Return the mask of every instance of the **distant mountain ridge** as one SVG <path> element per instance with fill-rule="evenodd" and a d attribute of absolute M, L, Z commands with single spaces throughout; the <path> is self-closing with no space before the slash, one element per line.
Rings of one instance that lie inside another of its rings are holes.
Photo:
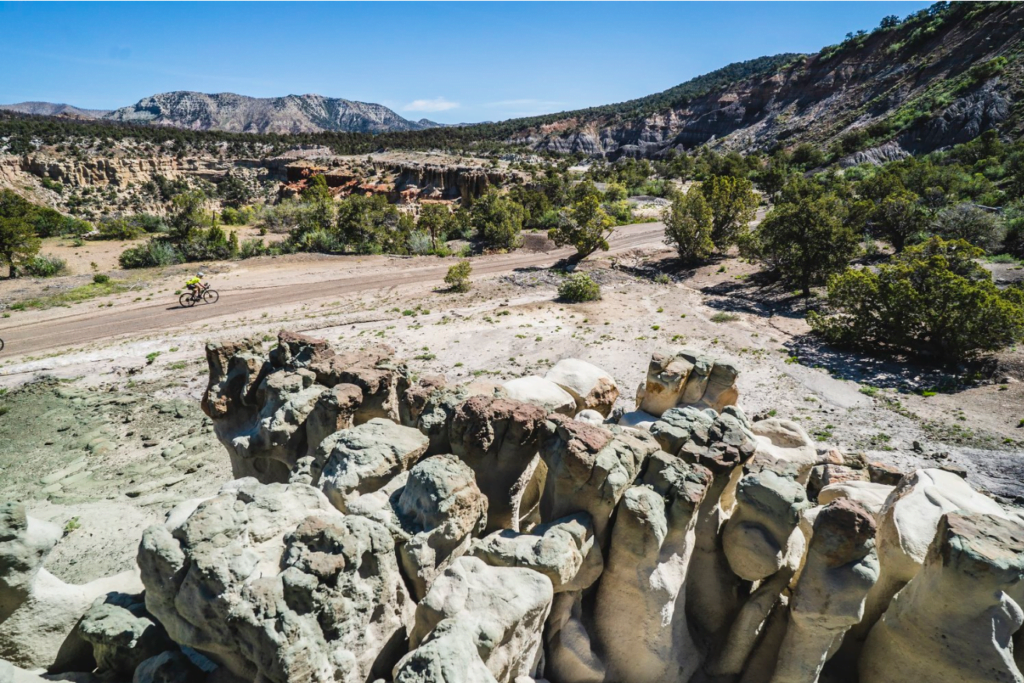
<path fill-rule="evenodd" d="M 442 125 L 425 119 L 409 121 L 383 105 L 311 94 L 266 98 L 251 97 L 229 93 L 210 94 L 190 91 L 174 91 L 146 97 L 134 104 L 111 111 L 82 109 L 70 105 L 40 102 L 0 105 L 0 109 L 29 114 L 49 116 L 66 116 L 175 127 L 196 130 L 213 130 L 229 132 L 292 134 L 329 131 L 374 133 L 421 130 Z"/>
<path fill-rule="evenodd" d="M 100 110 L 84 109 L 62 103 L 36 102 L 23 102 L 9 105 L 0 105 L 0 110 L 12 111 L 25 114 L 48 116 L 69 116 L 89 119 L 102 118 L 111 113 L 110 110 Z"/>

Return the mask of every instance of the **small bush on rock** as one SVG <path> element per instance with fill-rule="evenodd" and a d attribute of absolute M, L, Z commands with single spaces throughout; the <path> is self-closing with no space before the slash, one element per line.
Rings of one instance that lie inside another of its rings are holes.
<path fill-rule="evenodd" d="M 600 289 L 599 285 L 588 275 L 584 273 L 573 273 L 566 278 L 559 286 L 558 291 L 559 298 L 565 301 L 573 303 L 592 301 L 597 300 L 601 298 Z"/>

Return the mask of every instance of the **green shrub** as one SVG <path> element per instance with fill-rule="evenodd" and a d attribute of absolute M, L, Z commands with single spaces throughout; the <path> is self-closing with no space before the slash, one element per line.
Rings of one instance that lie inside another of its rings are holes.
<path fill-rule="evenodd" d="M 252 258 L 268 254 L 269 250 L 261 239 L 255 238 L 250 238 L 243 241 L 240 246 L 238 254 L 239 258 L 244 259 Z"/>
<path fill-rule="evenodd" d="M 94 274 L 92 280 L 94 284 L 106 284 L 110 282 L 110 278 L 109 275 L 103 274 Z"/>
<path fill-rule="evenodd" d="M 598 300 L 601 298 L 600 287 L 590 276 L 585 273 L 573 273 L 564 279 L 558 288 L 558 292 L 559 298 L 567 302 L 575 303 Z"/>
<path fill-rule="evenodd" d="M 36 255 L 24 264 L 25 271 L 30 275 L 37 277 L 52 277 L 64 273 L 67 269 L 67 265 L 65 260 L 56 256 L 42 255 Z"/>
<path fill-rule="evenodd" d="M 921 245 L 910 247 L 876 270 L 849 270 L 831 279 L 828 285 L 829 311 L 825 316 L 812 311 L 807 317 L 812 329 L 833 344 L 892 354 L 918 356 L 950 366 L 984 352 L 1000 350 L 1024 338 L 1024 290 L 1017 288 L 998 289 L 992 281 L 991 274 L 975 261 L 984 252 L 962 240 L 946 241 L 936 237 Z"/>
<path fill-rule="evenodd" d="M 99 238 L 111 240 L 131 240 L 140 237 L 144 232 L 143 228 L 123 218 L 115 218 L 102 221 L 98 226 Z"/>
<path fill-rule="evenodd" d="M 471 211 L 472 223 L 488 247 L 495 250 L 511 251 L 519 247 L 522 242 L 521 231 L 526 213 L 521 205 L 501 195 L 496 190 L 491 190 L 474 202 Z"/>
<path fill-rule="evenodd" d="M 431 253 L 432 249 L 432 242 L 430 234 L 423 230 L 416 230 L 410 234 L 407 242 L 409 253 L 417 255 L 423 255 Z"/>
<path fill-rule="evenodd" d="M 126 250 L 119 256 L 119 262 L 122 268 L 128 269 L 171 265 L 183 262 L 182 254 L 169 242 L 164 239 L 151 239 L 149 242 Z"/>
<path fill-rule="evenodd" d="M 63 194 L 64 187 L 59 181 L 55 181 L 45 176 L 40 178 L 41 184 L 46 188 L 58 193 L 59 194 Z"/>
<path fill-rule="evenodd" d="M 691 187 L 686 194 L 678 194 L 674 197 L 671 205 L 663 218 L 665 226 L 665 243 L 676 248 L 681 260 L 687 263 L 695 263 L 708 258 L 716 247 L 711 238 L 713 218 L 712 212 L 699 188 Z"/>
<path fill-rule="evenodd" d="M 468 260 L 464 259 L 450 267 L 444 279 L 450 290 L 456 292 L 467 292 L 471 287 L 471 283 L 469 279 L 472 271 L 471 263 Z"/>
<path fill-rule="evenodd" d="M 558 246 L 570 245 L 574 247 L 579 258 L 584 258 L 599 249 L 606 251 L 610 248 L 607 239 L 615 221 L 606 213 L 595 196 L 587 196 L 574 203 L 562 218 L 558 227 L 549 230 L 548 237 Z"/>

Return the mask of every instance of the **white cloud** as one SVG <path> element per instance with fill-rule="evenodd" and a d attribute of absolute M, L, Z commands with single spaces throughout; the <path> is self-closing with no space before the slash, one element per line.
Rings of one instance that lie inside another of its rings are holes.
<path fill-rule="evenodd" d="M 415 100 L 402 108 L 406 111 L 421 112 L 442 112 L 460 107 L 459 103 L 446 100 L 443 96 L 432 99 L 423 99 Z"/>

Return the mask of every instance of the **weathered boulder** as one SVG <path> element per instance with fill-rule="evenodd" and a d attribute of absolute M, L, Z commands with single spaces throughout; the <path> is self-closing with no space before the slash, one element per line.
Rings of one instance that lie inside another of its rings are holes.
<path fill-rule="evenodd" d="M 1024 677 L 1015 661 L 1011 638 L 1024 622 L 1024 528 L 1020 523 L 981 513 L 947 512 L 941 518 L 922 567 L 915 577 L 897 594 L 868 637 L 859 666 L 861 683 L 891 683 L 911 681 L 954 681 L 968 683 L 1020 682 Z"/>
<path fill-rule="evenodd" d="M 399 558 L 416 600 L 422 599 L 437 576 L 467 551 L 474 536 L 480 534 L 486 526 L 488 501 L 477 486 L 472 469 L 455 455 L 436 455 L 422 460 L 410 470 L 404 487 L 393 495 L 397 496 L 396 512 L 402 528 L 410 537 L 399 546 Z"/>
<path fill-rule="evenodd" d="M 451 565 L 435 581 L 416 609 L 416 621 L 410 636 L 410 651 L 394 668 L 395 683 L 426 683 L 430 681 L 465 682 L 492 681 L 512 683 L 518 676 L 534 676 L 541 660 L 542 630 L 550 609 L 553 594 L 551 581 L 530 569 L 492 567 L 475 557 L 463 557 Z"/>
<path fill-rule="evenodd" d="M 771 683 L 816 683 L 825 664 L 838 647 L 845 633 L 862 618 L 867 594 L 878 578 L 878 561 L 875 549 L 876 524 L 868 512 L 852 501 L 841 499 L 823 508 L 816 518 L 805 564 L 790 602 L 789 621 Z"/>
<path fill-rule="evenodd" d="M 97 598 L 118 590 L 142 591 L 137 571 L 130 571 L 81 585 L 66 584 L 44 568 L 44 560 L 61 537 L 61 530 L 56 525 L 28 516 L 24 504 L 10 502 L 0 504 L 0 657 L 20 667 L 31 669 L 47 668 L 60 659 L 75 661 L 90 657 L 89 647 L 73 631 L 80 618 Z"/>
<path fill-rule="evenodd" d="M 354 424 L 355 412 L 362 403 L 364 397 L 360 388 L 351 384 L 340 384 L 322 392 L 306 419 L 306 439 L 307 445 L 306 454 L 316 456 L 318 448 L 326 438 L 338 431 L 351 428 Z"/>
<path fill-rule="evenodd" d="M 334 351 L 326 340 L 284 330 L 281 330 L 278 335 L 278 345 L 270 351 L 269 360 L 274 367 L 292 370 L 309 367 L 315 364 L 323 362 L 335 355 Z"/>
<path fill-rule="evenodd" d="M 540 453 L 547 467 L 547 474 L 540 506 L 542 520 L 549 522 L 581 511 L 590 514 L 599 546 L 603 549 L 607 548 L 610 519 L 623 493 L 633 482 L 648 457 L 659 449 L 653 439 L 629 433 L 618 429 L 612 430 L 584 423 L 559 415 L 550 415 L 544 426 Z"/>
<path fill-rule="evenodd" d="M 173 641 L 196 649 L 238 677 L 265 682 L 324 680 L 363 681 L 385 672 L 397 656 L 390 647 L 410 621 L 412 605 L 399 572 L 392 535 L 384 526 L 361 516 L 340 514 L 319 490 L 303 484 L 261 484 L 252 478 L 228 483 L 217 496 L 202 502 L 174 529 L 160 524 L 145 531 L 137 557 L 146 589 L 146 608 L 164 625 Z"/>
<path fill-rule="evenodd" d="M 787 564 L 795 569 L 804 548 L 802 533 L 797 529 L 801 512 L 810 506 L 805 489 L 794 480 L 766 469 L 758 473 L 748 474 L 739 480 L 736 490 L 736 505 L 723 530 L 722 543 L 730 567 L 735 574 L 746 581 L 760 581 L 774 574 Z"/>
<path fill-rule="evenodd" d="M 402 425 L 409 427 L 417 427 L 420 417 L 428 402 L 434 393 L 446 388 L 446 378 L 442 375 L 427 375 L 420 378 L 413 384 L 409 376 L 403 373 L 398 378 L 398 396 L 399 420 Z"/>
<path fill-rule="evenodd" d="M 692 435 L 687 436 L 687 422 L 669 421 L 682 428 L 668 445 L 682 443 L 677 454 L 683 459 L 706 468 L 712 473 L 712 482 L 698 510 L 695 528 L 695 544 L 685 588 L 687 613 L 694 632 L 704 647 L 710 648 L 722 645 L 746 597 L 744 587 L 731 569 L 724 550 L 721 531 L 734 501 L 734 489 L 743 471 L 743 465 L 751 461 L 756 447 L 747 419 L 737 407 L 729 406 L 711 423 L 705 439 L 703 430 L 706 425 L 691 413 L 687 413 L 693 424 Z M 663 431 L 660 438 L 665 441 L 669 432 Z"/>
<path fill-rule="evenodd" d="M 716 361 L 709 357 L 692 351 L 684 350 L 677 353 L 658 352 L 652 355 L 645 384 L 640 387 L 637 397 L 637 408 L 657 417 L 676 406 L 691 405 L 701 408 L 712 408 L 720 413 L 726 406 L 735 405 L 738 399 L 738 391 L 734 385 L 739 372 L 732 364 Z"/>
<path fill-rule="evenodd" d="M 619 395 L 619 391 L 613 377 L 599 367 L 585 361 L 571 358 L 558 361 L 545 375 L 545 379 L 552 381 L 572 396 L 576 404 L 575 412 L 594 409 L 604 417 L 608 416 Z"/>
<path fill-rule="evenodd" d="M 738 674 L 758 659 L 757 650 L 774 620 L 781 598 L 799 565 L 805 548 L 805 538 L 798 526 L 803 511 L 810 507 L 804 488 L 792 479 L 769 470 L 762 470 L 742 476 L 736 486 L 734 507 L 722 530 L 721 545 L 726 562 L 724 566 L 716 562 L 719 573 L 713 577 L 703 576 L 703 580 L 725 598 L 708 621 L 719 629 L 711 647 L 714 654 L 708 669 L 718 675 Z M 757 589 L 748 593 L 744 582 L 758 582 Z M 728 635 L 724 636 L 727 624 Z"/>
<path fill-rule="evenodd" d="M 553 381 L 539 376 L 527 376 L 506 381 L 503 386 L 509 398 L 518 401 L 540 407 L 547 413 L 558 413 L 572 417 L 577 411 L 577 405 L 573 396 Z"/>
<path fill-rule="evenodd" d="M 255 392 L 265 374 L 272 369 L 267 359 L 257 352 L 258 340 L 244 339 L 235 342 L 221 343 L 208 343 L 205 348 L 209 371 L 208 387 L 202 398 L 201 407 L 205 414 L 216 422 L 230 420 L 234 428 L 250 419 L 256 410 Z"/>
<path fill-rule="evenodd" d="M 642 482 L 627 489 L 619 502 L 607 564 L 598 588 L 594 611 L 596 634 L 610 679 L 625 683 L 654 683 L 662 681 L 688 681 L 700 664 L 701 654 L 690 637 L 685 608 L 685 587 L 694 541 L 695 513 L 711 482 L 711 473 L 699 465 L 690 465 L 663 452 L 656 452 L 649 458 Z"/>
<path fill-rule="evenodd" d="M 651 414 L 640 410 L 625 412 L 619 419 L 617 423 L 620 427 L 637 431 L 649 431 L 658 418 Z"/>
<path fill-rule="evenodd" d="M 591 586 L 601 574 L 604 565 L 600 548 L 594 544 L 593 527 L 589 516 L 585 513 L 578 513 L 551 523 L 538 525 L 528 535 L 510 530 L 498 530 L 484 538 L 474 541 L 467 554 L 481 559 L 493 566 L 530 568 L 550 578 L 555 593 L 573 590 L 582 590 Z"/>
<path fill-rule="evenodd" d="M 546 417 L 546 412 L 537 406 L 514 400 L 474 396 L 459 405 L 454 412 L 449 429 L 451 450 L 473 469 L 477 485 L 488 499 L 488 531 L 503 528 L 518 530 L 520 521 L 539 501 L 539 484 L 531 489 L 530 485 L 540 461 L 537 455 L 541 427 Z"/>
<path fill-rule="evenodd" d="M 386 345 L 379 345 L 352 352 L 339 354 L 323 358 L 309 365 L 309 369 L 314 372 L 318 383 L 328 387 L 333 387 L 339 384 L 353 384 L 362 391 L 363 399 L 353 416 L 354 423 L 358 425 L 375 418 L 383 418 L 399 422 L 398 388 L 406 371 L 404 365 L 393 362 L 394 350 Z"/>
<path fill-rule="evenodd" d="M 920 570 L 933 540 L 941 517 L 946 513 L 959 510 L 1000 517 L 1005 515 L 1003 509 L 994 501 L 977 492 L 965 481 L 955 474 L 937 469 L 925 469 L 908 474 L 891 493 L 880 513 L 877 536 L 880 573 L 878 581 L 869 594 L 864 618 L 851 635 L 862 640 L 866 636 L 868 630 L 888 607 L 892 599 Z"/>
<path fill-rule="evenodd" d="M 380 489 L 402 471 L 408 470 L 426 451 L 430 441 L 416 429 L 402 426 L 381 418 L 375 418 L 364 424 L 335 433 L 325 440 L 322 449 L 327 455 L 319 481 L 320 488 L 335 507 L 342 512 L 348 512 L 348 502 L 356 497 Z"/>
<path fill-rule="evenodd" d="M 837 500 L 845 499 L 853 501 L 862 507 L 878 519 L 886 501 L 894 489 L 894 486 L 862 481 L 847 481 L 826 485 L 818 494 L 818 504 L 827 505 Z"/>
<path fill-rule="evenodd" d="M 701 410 L 688 406 L 667 411 L 650 427 L 651 434 L 665 452 L 679 456 L 689 461 L 704 465 L 715 471 L 725 468 L 730 469 L 736 465 L 749 459 L 756 450 L 757 442 L 747 418 L 739 408 L 732 406 L 726 407 L 720 415 L 707 409 Z"/>
<path fill-rule="evenodd" d="M 235 478 L 252 476 L 264 483 L 286 483 L 300 458 L 317 455 L 320 443 L 332 433 L 380 417 L 395 421 L 399 418 L 398 384 L 409 386 L 405 367 L 392 361 L 393 349 L 382 346 L 337 355 L 325 340 L 282 331 L 277 344 L 264 358 L 255 342 L 248 340 L 230 344 L 211 344 L 206 348 L 210 372 L 209 384 L 203 398 L 203 409 L 213 421 L 216 434 L 229 452 Z"/>
<path fill-rule="evenodd" d="M 76 629 L 81 637 L 91 645 L 97 671 L 130 677 L 143 661 L 168 650 L 176 649 L 162 626 L 146 612 L 143 597 L 120 593 L 112 593 L 98 599 L 83 616 Z"/>
<path fill-rule="evenodd" d="M 228 449 L 231 456 L 232 470 L 235 477 L 253 476 L 264 483 L 281 483 L 286 481 L 297 460 L 309 452 L 305 422 L 326 389 L 315 382 L 315 375 L 307 368 L 294 371 L 285 370 L 268 374 L 257 389 L 256 400 L 259 410 L 248 428 L 229 433 L 215 427 L 218 436 Z"/>
<path fill-rule="evenodd" d="M 575 415 L 574 419 L 591 424 L 600 426 L 603 425 L 605 420 L 604 416 L 596 410 L 587 409 L 579 412 Z"/>
<path fill-rule="evenodd" d="M 806 484 L 809 478 L 811 469 L 824 461 L 824 457 L 818 455 L 814 442 L 802 427 L 793 421 L 774 418 L 754 422 L 750 428 L 757 439 L 757 457 L 778 467 L 788 467 L 794 472 L 801 483 Z"/>

